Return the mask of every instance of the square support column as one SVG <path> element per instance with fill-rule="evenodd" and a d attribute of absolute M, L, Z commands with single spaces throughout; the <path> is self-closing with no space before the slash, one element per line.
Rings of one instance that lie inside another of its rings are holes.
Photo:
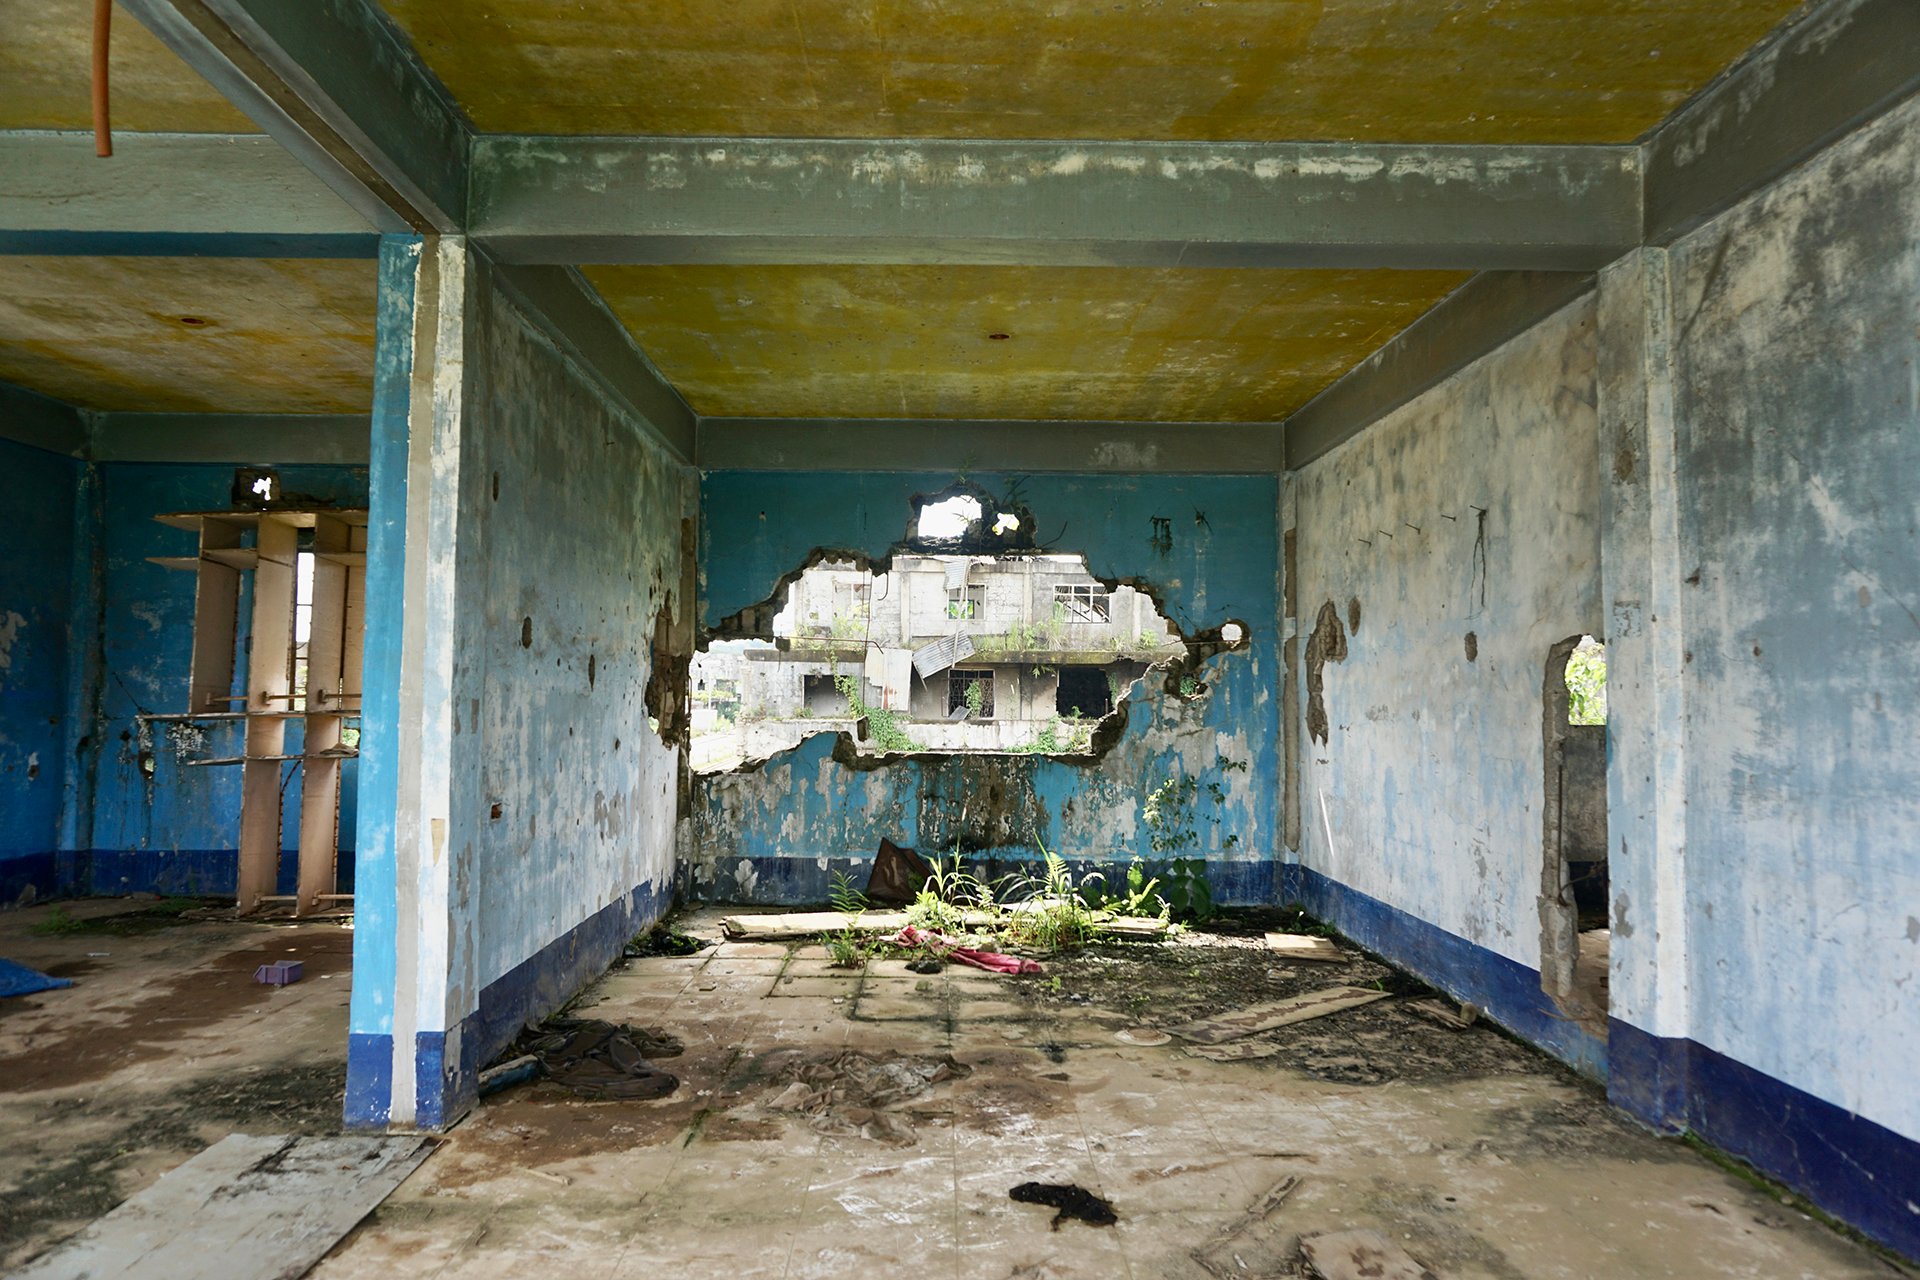
<path fill-rule="evenodd" d="M 1686 857 L 1687 696 L 1680 525 L 1673 381 L 1673 316 L 1666 250 L 1645 248 L 1602 270 L 1598 284 L 1600 458 L 1604 471 L 1602 490 L 1603 588 L 1607 611 L 1608 690 L 1608 862 L 1611 891 L 1609 1090 L 1614 1103 L 1658 1127 L 1684 1125 L 1690 1002 Z"/>
<path fill-rule="evenodd" d="M 471 902 L 467 889 L 473 815 L 455 812 L 453 770 L 457 704 L 464 682 L 458 657 L 462 609 L 479 607 L 461 583 L 462 440 L 469 394 L 466 358 L 471 263 L 464 238 L 386 237 L 382 245 L 370 487 L 362 748 L 357 842 L 355 968 L 350 1033 L 346 1121 L 353 1128 L 444 1129 L 473 1104 L 478 1069 L 461 1027 L 474 1011 Z"/>

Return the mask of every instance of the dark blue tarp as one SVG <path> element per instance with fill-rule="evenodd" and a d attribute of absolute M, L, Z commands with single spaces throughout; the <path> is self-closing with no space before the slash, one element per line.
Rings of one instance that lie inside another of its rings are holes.
<path fill-rule="evenodd" d="M 50 989 L 72 986 L 71 980 L 51 977 L 38 971 L 5 959 L 0 959 L 0 998 L 27 995 Z"/>

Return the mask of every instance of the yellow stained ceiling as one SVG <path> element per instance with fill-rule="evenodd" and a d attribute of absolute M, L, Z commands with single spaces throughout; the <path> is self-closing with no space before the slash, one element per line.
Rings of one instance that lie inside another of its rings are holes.
<path fill-rule="evenodd" d="M 134 411 L 363 412 L 370 408 L 376 298 L 376 265 L 373 261 L 0 256 L 0 382 L 12 382 L 84 408 Z"/>
<path fill-rule="evenodd" d="M 1466 278 L 1455 272 L 1063 268 L 1055 267 L 700 266 L 598 266 L 584 272 L 667 379 L 704 415 L 1270 422 L 1283 417 L 1398 332 Z"/>
<path fill-rule="evenodd" d="M 90 129 L 91 5 L 75 0 L 0 0 L 0 129 Z M 123 10 L 115 9 L 111 26 L 110 115 L 115 129 L 167 132 L 255 132 L 253 124 L 176 55 Z"/>
<path fill-rule="evenodd" d="M 1126 0 L 1098 4 L 1040 0 L 744 0 L 719 6 L 687 0 L 485 0 L 382 0 L 482 130 L 529 133 L 1442 142 L 1627 142 L 1650 128 L 1797 7 L 1797 0 Z"/>

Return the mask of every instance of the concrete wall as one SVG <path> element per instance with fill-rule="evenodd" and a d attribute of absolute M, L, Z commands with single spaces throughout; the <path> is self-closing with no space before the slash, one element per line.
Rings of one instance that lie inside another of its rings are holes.
<path fill-rule="evenodd" d="M 1913 1194 L 1920 1112 L 1910 1064 L 1920 1055 L 1920 788 L 1920 385 L 1920 103 L 1907 102 L 1662 252 L 1640 253 L 1602 275 L 1603 423 L 1615 521 L 1608 534 L 1610 629 L 1621 638 L 1611 716 L 1616 1061 L 1630 1048 L 1639 1078 L 1617 1082 L 1615 1095 L 1651 1119 L 1694 1127 L 1908 1253 L 1920 1252 L 1920 1207 Z"/>
<path fill-rule="evenodd" d="M 1297 566 L 1293 587 L 1305 654 L 1299 678 L 1310 731 L 1301 734 L 1302 863 L 1310 902 L 1366 942 L 1381 908 L 1406 914 L 1528 971 L 1540 968 L 1543 774 L 1542 698 L 1547 656 L 1554 643 L 1602 630 L 1594 305 L 1590 297 L 1576 302 L 1386 417 L 1293 477 Z M 1552 1031 L 1522 973 L 1518 991 L 1471 993 L 1502 1021 L 1546 1034 L 1546 1044 L 1568 1059 L 1596 1067 L 1604 1048 L 1569 1025 Z M 1326 739 L 1312 731 L 1310 667 L 1319 667 Z M 1344 892 L 1313 892 L 1328 881 Z"/>
<path fill-rule="evenodd" d="M 5 551 L 0 556 L 0 795 L 0 906 L 14 902 L 30 885 L 37 894 L 53 885 L 61 801 L 67 761 L 65 699 L 68 657 L 69 593 L 76 491 L 80 468 L 74 459 L 0 440 L 0 511 L 6 512 Z"/>
<path fill-rule="evenodd" d="M 1132 699 L 1121 739 L 1096 765 L 1025 756 L 916 757 L 874 768 L 841 766 L 832 757 L 834 739 L 823 734 L 754 768 L 696 779 L 686 873 L 696 894 L 734 901 L 823 901 L 830 870 L 865 863 L 883 836 L 927 849 L 982 848 L 1002 857 L 1032 857 L 1036 841 L 1071 858 L 1092 861 L 1160 856 L 1142 812 L 1148 792 L 1165 780 L 1191 778 L 1198 790 L 1182 855 L 1212 858 L 1222 895 L 1237 901 L 1267 901 L 1274 891 L 1280 680 L 1275 632 L 1278 486 L 1275 477 L 1051 476 L 1027 477 L 1022 496 L 1057 551 L 1083 552 L 1098 578 L 1135 578 L 1159 593 L 1165 615 L 1190 634 L 1236 618 L 1250 629 L 1247 648 L 1214 657 L 1203 670 L 1208 694 L 1187 702 L 1150 683 Z M 882 555 L 905 534 L 912 496 L 951 484 L 951 475 L 717 473 L 705 476 L 702 493 L 702 619 L 707 626 L 763 600 L 818 547 Z M 1172 527 L 1171 542 L 1155 541 L 1156 517 Z M 993 491 L 1007 478 L 987 475 L 973 479 Z"/>
<path fill-rule="evenodd" d="M 353 1126 L 446 1126 L 474 1101 L 477 1071 L 525 1025 L 561 1005 L 667 906 L 684 751 L 649 724 L 650 713 L 674 720 L 685 703 L 684 666 L 693 634 L 693 473 L 660 448 L 639 418 L 558 348 L 502 288 L 493 269 L 458 240 L 383 240 L 369 542 L 367 688 L 346 1120 Z"/>
<path fill-rule="evenodd" d="M 474 304 L 469 365 L 474 381 L 461 462 L 474 479 L 462 494 L 460 559 L 477 588 L 463 614 L 458 680 L 466 697 L 455 731 L 457 813 L 500 814 L 471 827 L 477 942 L 474 981 L 485 988 L 600 909 L 629 900 L 638 886 L 664 891 L 671 882 L 680 750 L 649 727 L 646 698 L 657 619 L 664 611 L 677 623 L 683 647 L 690 636 L 694 603 L 681 586 L 682 521 L 693 519 L 693 473 L 672 460 L 631 419 L 529 325 L 510 302 L 488 289 L 482 272 Z"/>

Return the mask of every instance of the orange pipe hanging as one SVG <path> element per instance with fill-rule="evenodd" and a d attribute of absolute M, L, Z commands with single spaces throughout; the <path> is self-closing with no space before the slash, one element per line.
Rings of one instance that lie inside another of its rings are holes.
<path fill-rule="evenodd" d="M 97 157 L 110 157 L 113 153 L 109 116 L 108 92 L 109 42 L 112 0 L 95 0 L 92 51 L 92 105 Z"/>

